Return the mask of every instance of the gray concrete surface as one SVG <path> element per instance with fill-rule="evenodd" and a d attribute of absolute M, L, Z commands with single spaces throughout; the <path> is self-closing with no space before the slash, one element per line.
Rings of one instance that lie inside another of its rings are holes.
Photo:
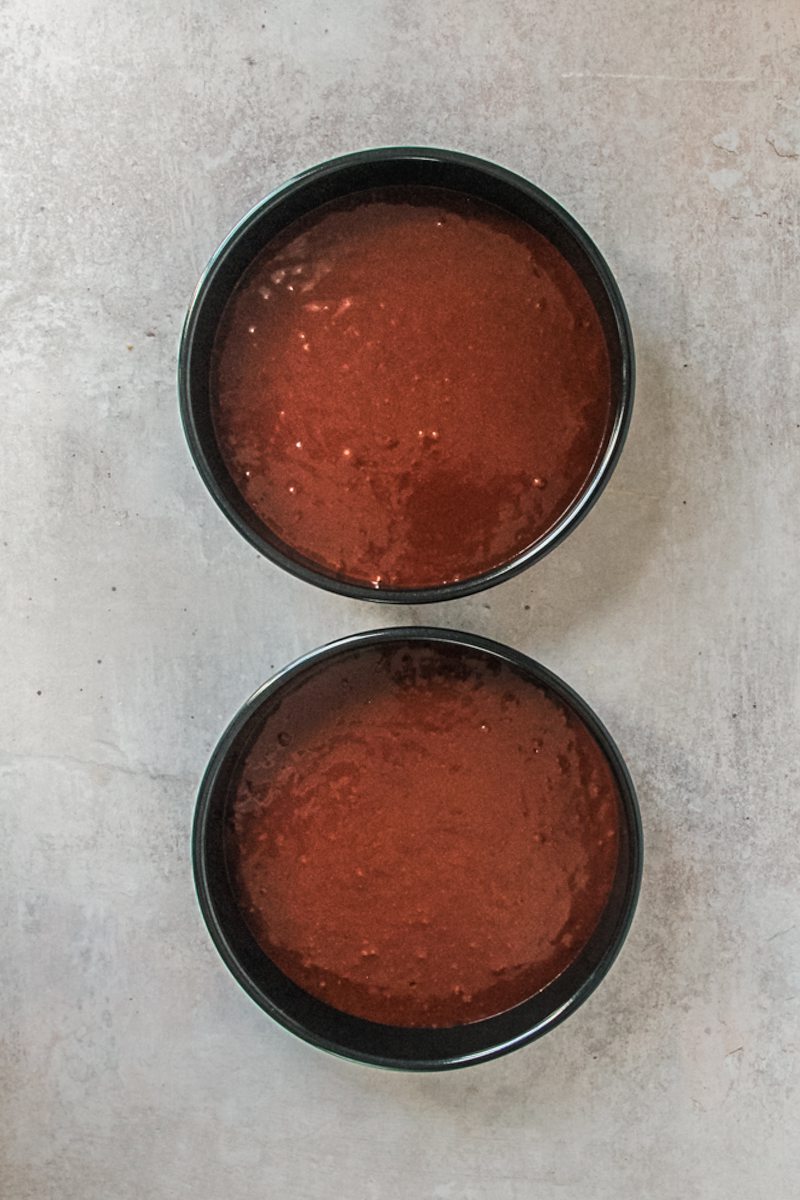
<path fill-rule="evenodd" d="M 727 1200 L 797 1196 L 798 1044 L 798 471 L 800 352 L 800 11 L 795 0 L 601 0 L 578 6 L 547 0 L 283 0 L 258 6 L 194 0 L 8 0 L 0 7 L 2 298 L 0 452 L 3 656 L 0 836 L 2 847 L 0 1192 L 11 1200 L 181 1200 L 194 1197 L 386 1200 Z M 639 348 L 640 382 L 632 435 L 613 483 L 584 526 L 543 564 L 497 591 L 430 611 L 382 610 L 318 593 L 260 560 L 219 516 L 191 467 L 178 424 L 174 383 L 176 341 L 185 305 L 207 255 L 245 209 L 295 170 L 352 147 L 407 141 L 451 146 L 494 158 L 534 179 L 573 211 L 606 251 L 630 306 Z M 539 657 L 587 695 L 616 735 L 639 785 L 649 851 L 641 907 L 626 949 L 605 985 L 577 1015 L 538 1045 L 478 1069 L 425 1079 L 375 1072 L 320 1055 L 271 1024 L 239 990 L 213 952 L 195 906 L 186 850 L 195 784 L 223 723 L 273 668 L 336 634 L 411 618 L 493 634 Z"/>

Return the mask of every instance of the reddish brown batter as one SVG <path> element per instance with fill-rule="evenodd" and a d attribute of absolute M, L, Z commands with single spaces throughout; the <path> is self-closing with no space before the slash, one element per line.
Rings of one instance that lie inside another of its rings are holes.
<path fill-rule="evenodd" d="M 617 858 L 620 811 L 617 789 L 605 756 L 582 722 L 560 702 L 490 656 L 413 642 L 400 648 L 366 649 L 318 667 L 269 717 L 245 761 L 229 819 L 228 858 L 237 900 L 257 940 L 277 965 L 304 989 L 343 1011 L 379 1022 L 405 1026 L 445 1026 L 466 1023 L 506 1010 L 546 986 L 576 958 L 596 926 L 611 891 Z"/>
<path fill-rule="evenodd" d="M 242 280 L 225 311 L 217 337 L 212 375 L 217 435 L 229 472 L 252 509 L 285 542 L 327 573 L 380 588 L 426 587 L 478 575 L 515 557 L 549 530 L 583 489 L 609 434 L 612 408 L 608 354 L 598 315 L 576 272 L 551 243 L 520 220 L 492 206 L 433 189 L 391 189 L 354 196 L 297 223 L 265 249 Z"/>

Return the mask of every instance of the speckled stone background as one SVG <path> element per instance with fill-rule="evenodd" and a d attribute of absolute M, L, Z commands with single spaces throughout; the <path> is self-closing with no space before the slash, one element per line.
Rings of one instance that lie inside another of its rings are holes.
<path fill-rule="evenodd" d="M 798 483 L 800 431 L 800 10 L 796 0 L 441 0 L 287 0 L 259 5 L 153 0 L 6 0 L 0 9 L 2 290 L 0 483 L 3 610 L 0 779 L 2 867 L 0 1192 L 11 1200 L 251 1200 L 252 1196 L 312 1200 L 725 1200 L 797 1197 L 800 922 L 798 915 Z M 174 384 L 176 344 L 185 306 L 204 262 L 231 225 L 261 195 L 302 167 L 350 148 L 402 142 L 451 146 L 496 159 L 534 179 L 575 213 L 606 252 L 628 302 L 637 337 L 640 381 L 631 436 L 614 481 L 582 528 L 540 566 L 493 592 L 424 612 L 371 607 L 319 593 L 263 562 L 218 514 L 191 466 L 179 427 Z M 639 786 L 649 853 L 640 910 L 624 952 L 604 985 L 574 1018 L 536 1045 L 484 1067 L 431 1078 L 381 1073 L 325 1057 L 274 1026 L 239 990 L 215 955 L 194 904 L 187 838 L 198 776 L 225 721 L 274 667 L 338 634 L 411 618 L 488 633 L 534 654 L 584 693 L 615 733 Z"/>

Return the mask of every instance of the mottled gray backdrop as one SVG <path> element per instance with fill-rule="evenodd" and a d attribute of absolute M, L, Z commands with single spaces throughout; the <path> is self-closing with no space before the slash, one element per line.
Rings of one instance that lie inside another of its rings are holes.
<path fill-rule="evenodd" d="M 0 1192 L 13 1200 L 340 1200 L 792 1200 L 797 1194 L 798 1054 L 798 480 L 800 432 L 800 10 L 796 0 L 283 0 L 263 5 L 197 0 L 6 0 L 0 5 L 2 289 L 0 483 L 3 613 L 0 826 L 2 868 Z M 176 343 L 185 306 L 206 258 L 239 215 L 277 183 L 323 157 L 366 146 L 406 142 L 449 146 L 493 158 L 535 180 L 575 214 L 605 251 L 629 304 L 638 344 L 640 379 L 631 437 L 613 483 L 583 526 L 544 563 L 496 591 L 431 610 L 380 609 L 319 593 L 259 559 L 218 514 L 190 464 L 179 426 L 174 385 Z M 641 907 L 626 948 L 605 985 L 576 1016 L 539 1044 L 484 1067 L 432 1078 L 391 1075 L 336 1061 L 301 1044 L 264 1018 L 221 967 L 197 914 L 187 856 L 196 779 L 226 719 L 273 668 L 335 635 L 411 618 L 497 635 L 538 657 L 586 695 L 616 735 L 640 788 L 648 851 Z"/>

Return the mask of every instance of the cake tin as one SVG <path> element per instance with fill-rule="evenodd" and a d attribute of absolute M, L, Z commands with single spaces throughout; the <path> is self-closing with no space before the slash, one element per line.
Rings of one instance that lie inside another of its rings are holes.
<path fill-rule="evenodd" d="M 200 786 L 194 820 L 192 854 L 197 895 L 208 930 L 225 964 L 250 997 L 275 1021 L 316 1047 L 349 1059 L 386 1068 L 427 1071 L 464 1067 L 502 1055 L 537 1039 L 563 1021 L 583 1003 L 605 976 L 622 946 L 635 911 L 642 869 L 643 847 L 641 823 L 635 789 L 619 750 L 598 717 L 568 685 L 540 664 L 510 648 L 475 635 L 436 628 L 415 627 L 385 629 L 352 635 L 309 653 L 279 672 L 246 702 L 228 726 L 213 753 Z M 432 643 L 475 650 L 503 661 L 534 683 L 547 689 L 580 716 L 605 754 L 616 782 L 621 803 L 619 857 L 611 894 L 596 929 L 576 960 L 542 991 L 499 1015 L 451 1028 L 399 1028 L 348 1015 L 311 996 L 281 972 L 256 942 L 237 906 L 225 859 L 225 831 L 230 801 L 234 793 L 243 758 L 287 685 L 297 686 L 303 675 L 334 659 L 364 648 L 379 646 L 402 648 L 418 643 Z"/>
<path fill-rule="evenodd" d="M 211 259 L 199 283 L 187 313 L 179 350 L 178 383 L 183 427 L 197 468 L 212 497 L 239 532 L 267 558 L 307 582 L 340 594 L 377 602 L 417 604 L 458 598 L 498 584 L 533 564 L 557 545 L 589 511 L 609 479 L 623 446 L 631 416 L 634 387 L 634 346 L 624 303 L 613 276 L 596 246 L 575 219 L 533 183 L 495 164 L 450 150 L 400 147 L 368 150 L 334 159 L 301 173 L 262 200 L 234 228 Z M 441 585 L 418 588 L 379 588 L 339 577 L 303 555 L 279 537 L 250 508 L 230 476 L 217 443 L 212 419 L 211 362 L 215 335 L 226 304 L 241 277 L 267 243 L 290 223 L 331 201 L 372 189 L 400 185 L 443 188 L 488 202 L 520 218 L 545 235 L 578 272 L 598 312 L 608 348 L 611 370 L 613 413 L 610 434 L 586 484 L 552 528 L 515 558 L 483 573 Z"/>

